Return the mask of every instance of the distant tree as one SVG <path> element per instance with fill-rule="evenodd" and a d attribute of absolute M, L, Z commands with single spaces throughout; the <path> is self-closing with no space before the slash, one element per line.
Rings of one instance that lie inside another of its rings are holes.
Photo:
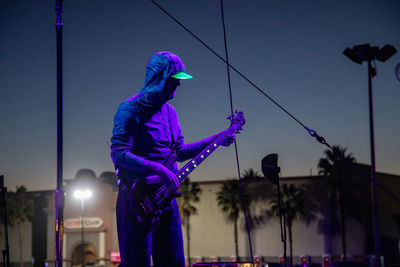
<path fill-rule="evenodd" d="M 260 203 L 264 204 L 266 199 L 269 199 L 270 195 L 269 193 L 271 189 L 266 188 L 264 176 L 261 176 L 259 172 L 254 170 L 252 167 L 248 169 L 243 171 L 241 176 L 244 184 L 245 182 L 249 195 L 249 200 L 251 203 L 255 203 L 259 201 Z M 257 214 L 259 206 L 255 205 L 249 205 L 247 209 L 247 225 L 249 232 L 251 240 L 255 241 L 257 237 L 254 230 L 258 227 L 265 223 L 263 216 Z M 267 185 L 268 187 L 271 185 Z"/>
<path fill-rule="evenodd" d="M 247 182 L 258 181 L 262 180 L 263 176 L 261 176 L 259 172 L 254 170 L 253 168 L 250 168 L 246 170 L 242 173 L 242 178 Z"/>
<path fill-rule="evenodd" d="M 235 249 L 235 253 L 239 258 L 238 245 L 238 221 L 241 209 L 242 211 L 241 204 L 241 197 L 239 181 L 234 179 L 226 180 L 221 186 L 217 194 L 217 204 L 226 215 L 227 213 L 227 218 L 229 221 L 234 223 L 234 235 Z M 243 189 L 243 199 L 245 208 L 248 209 L 251 201 L 250 197 L 246 183 L 242 183 Z"/>
<path fill-rule="evenodd" d="M 264 206 L 272 199 L 273 199 L 276 194 L 274 191 L 273 186 L 268 182 L 266 178 L 257 171 L 251 168 L 249 168 L 242 173 L 242 177 L 245 184 L 246 183 L 248 190 L 250 194 L 250 203 L 261 204 L 261 207 Z M 257 211 L 260 207 L 260 206 L 256 205 L 250 205 L 248 212 L 248 216 L 249 226 L 251 231 L 255 228 L 266 223 L 264 214 Z"/>
<path fill-rule="evenodd" d="M 181 217 L 183 218 L 182 222 L 185 226 L 186 230 L 187 246 L 187 254 L 189 262 L 189 266 L 191 266 L 191 262 L 190 257 L 191 257 L 190 248 L 190 216 L 197 214 L 197 208 L 191 204 L 197 202 L 200 200 L 199 194 L 200 195 L 202 191 L 198 184 L 194 182 L 190 184 L 190 178 L 188 177 L 180 184 L 180 191 L 182 195 L 178 200 L 179 210 L 180 208 Z"/>
<path fill-rule="evenodd" d="M 289 253 L 290 263 L 293 267 L 293 237 L 292 230 L 293 222 L 298 219 L 302 219 L 307 220 L 313 216 L 309 216 L 311 213 L 306 209 L 305 198 L 305 191 L 304 186 L 297 186 L 293 184 L 281 184 L 281 191 L 283 208 L 286 213 L 286 223 L 285 227 L 287 228 L 289 240 Z M 276 192 L 276 198 L 270 201 L 270 206 L 266 214 L 270 217 L 279 217 L 279 205 L 277 196 Z"/>
<path fill-rule="evenodd" d="M 28 221 L 32 221 L 33 213 L 33 200 L 30 195 L 26 191 L 25 186 L 17 186 L 15 192 L 10 191 L 8 194 L 7 205 L 7 224 L 11 227 L 17 226 L 18 234 L 19 255 L 19 259 L 20 267 L 24 266 L 23 265 L 22 247 L 23 247 L 22 237 L 22 233 L 21 224 Z M 5 223 L 3 214 L 2 214 L 0 219 L 2 223 Z M 3 213 L 3 209 L 1 209 L 2 213 Z"/>
<path fill-rule="evenodd" d="M 356 194 L 357 187 L 351 185 L 352 176 L 354 175 L 352 162 L 355 162 L 355 158 L 350 154 L 346 154 L 346 148 L 342 148 L 339 146 L 333 146 L 333 150 L 325 150 L 325 157 L 321 158 L 318 164 L 319 174 L 324 177 L 324 183 L 327 190 L 328 205 L 326 205 L 329 211 L 327 215 L 327 219 L 329 226 L 325 228 L 331 243 L 331 237 L 338 232 L 338 228 L 341 230 L 342 235 L 342 252 L 345 258 L 347 253 L 346 244 L 346 214 L 349 212 L 345 209 L 351 209 L 352 204 L 350 203 L 355 201 L 346 201 L 346 199 L 351 199 L 348 191 L 346 195 L 346 189 L 352 191 L 352 199 Z M 353 217 L 358 213 L 356 209 L 353 209 L 352 215 Z M 327 252 L 332 253 L 332 248 L 330 243 Z M 340 217 L 340 227 L 337 226 L 337 218 Z M 337 215 L 337 211 L 339 211 L 339 216 Z"/>

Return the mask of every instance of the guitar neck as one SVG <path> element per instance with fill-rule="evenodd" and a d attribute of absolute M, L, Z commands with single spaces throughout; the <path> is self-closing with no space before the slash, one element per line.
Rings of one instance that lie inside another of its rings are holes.
<path fill-rule="evenodd" d="M 180 182 L 181 182 L 198 166 L 210 155 L 224 142 L 227 136 L 235 132 L 235 128 L 236 127 L 232 126 L 229 128 L 209 145 L 196 156 L 177 172 L 176 176 L 179 181 Z"/>

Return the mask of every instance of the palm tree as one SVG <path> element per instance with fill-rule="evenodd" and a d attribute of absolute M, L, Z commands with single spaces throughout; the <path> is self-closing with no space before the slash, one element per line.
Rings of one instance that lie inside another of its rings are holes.
<path fill-rule="evenodd" d="M 246 170 L 242 173 L 242 176 L 243 180 L 250 182 L 253 181 L 259 181 L 264 177 L 262 176 L 261 176 L 259 172 L 254 170 L 253 168 L 250 168 Z"/>
<path fill-rule="evenodd" d="M 251 203 L 264 200 L 270 196 L 269 192 L 273 191 L 265 187 L 265 180 L 263 176 L 261 176 L 259 172 L 254 170 L 252 167 L 248 169 L 243 171 L 242 176 L 243 182 L 246 183 L 247 188 L 248 192 L 251 192 L 251 200 L 250 198 Z M 246 209 L 247 213 L 247 224 L 251 240 L 253 240 L 253 243 L 256 243 L 255 240 L 257 237 L 255 234 L 255 229 L 260 226 L 264 223 L 263 217 L 257 214 L 257 205 L 248 205 L 250 206 Z M 245 243 L 248 245 L 247 249 L 249 252 L 250 248 L 249 243 Z"/>
<path fill-rule="evenodd" d="M 350 154 L 346 154 L 346 148 L 342 148 L 339 146 L 333 146 L 333 150 L 325 150 L 325 157 L 320 159 L 318 164 L 319 172 L 324 178 L 324 183 L 328 191 L 327 194 L 329 201 L 329 208 L 328 221 L 330 227 L 327 227 L 327 234 L 329 238 L 337 232 L 336 227 L 337 221 L 334 219 L 338 217 L 336 213 L 339 209 L 340 219 L 340 228 L 342 235 L 342 252 L 346 260 L 346 217 L 345 215 L 347 212 L 345 203 L 350 194 L 346 194 L 346 189 L 355 188 L 355 187 L 350 186 L 351 177 L 353 176 L 353 162 L 355 162 L 355 158 Z M 330 244 L 328 253 L 332 253 Z M 356 215 L 354 212 L 352 216 Z"/>
<path fill-rule="evenodd" d="M 25 186 L 17 186 L 15 192 L 10 191 L 8 194 L 7 211 L 7 217 L 6 219 L 9 226 L 13 227 L 17 225 L 18 234 L 19 254 L 20 267 L 24 266 L 23 265 L 22 250 L 23 243 L 22 242 L 22 233 L 21 224 L 27 221 L 31 221 L 33 214 L 33 201 L 30 195 L 26 191 Z M 5 223 L 2 215 L 1 217 L 2 223 Z"/>
<path fill-rule="evenodd" d="M 290 263 L 293 267 L 293 241 L 292 230 L 293 222 L 297 219 L 306 219 L 309 214 L 307 211 L 304 199 L 305 195 L 305 190 L 303 185 L 298 187 L 293 184 L 288 185 L 284 183 L 281 187 L 282 202 L 283 208 L 286 214 L 286 223 L 285 227 L 287 228 L 289 240 L 289 253 Z M 269 216 L 278 217 L 279 219 L 279 206 L 278 199 L 276 198 L 270 201 L 270 207 L 267 213 Z"/>
<path fill-rule="evenodd" d="M 242 173 L 243 182 L 246 183 L 247 188 L 249 193 L 251 191 L 251 200 L 250 198 L 251 203 L 258 202 L 263 203 L 263 204 L 273 199 L 276 194 L 273 189 L 270 183 L 266 182 L 266 178 L 257 171 L 251 168 L 249 168 Z M 265 224 L 265 218 L 264 214 L 256 214 L 255 210 L 257 206 L 251 205 L 248 211 L 249 216 L 248 217 L 250 230 L 252 230 L 260 225 Z"/>
<path fill-rule="evenodd" d="M 190 183 L 189 177 L 187 177 L 180 186 L 180 191 L 182 195 L 178 200 L 179 210 L 180 208 L 181 217 L 183 217 L 182 224 L 184 224 L 186 229 L 187 247 L 187 254 L 189 262 L 189 267 L 191 264 L 190 256 L 191 258 L 190 249 L 190 216 L 197 214 L 197 208 L 191 204 L 200 200 L 199 196 L 202 191 L 198 184 L 194 182 Z"/>
<path fill-rule="evenodd" d="M 238 180 L 234 179 L 230 179 L 225 181 L 222 185 L 217 193 L 217 204 L 223 212 L 227 214 L 227 219 L 234 223 L 234 235 L 235 249 L 235 253 L 239 259 L 238 248 L 238 220 L 241 209 L 241 200 L 240 185 Z M 250 196 L 248 192 L 247 185 L 242 183 L 243 187 L 243 200 L 245 208 L 248 209 L 250 202 Z"/>

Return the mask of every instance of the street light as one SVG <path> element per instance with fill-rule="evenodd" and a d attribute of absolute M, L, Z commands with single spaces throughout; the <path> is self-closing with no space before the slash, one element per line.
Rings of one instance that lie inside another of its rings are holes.
<path fill-rule="evenodd" d="M 371 61 L 375 59 L 384 62 L 396 53 L 398 51 L 391 45 L 387 44 L 383 47 L 380 49 L 376 46 L 372 47 L 368 44 L 362 44 L 364 45 L 359 45 L 355 46 L 351 49 L 352 48 L 346 48 L 343 53 L 353 61 L 359 64 L 362 64 L 362 62 L 367 61 Z"/>
<path fill-rule="evenodd" d="M 370 132 L 370 141 L 371 163 L 371 191 L 372 213 L 373 232 L 374 240 L 375 255 L 377 260 L 377 266 L 381 266 L 380 257 L 379 230 L 378 231 L 377 205 L 376 188 L 375 161 L 374 138 L 373 109 L 372 82 L 372 78 L 377 75 L 376 69 L 372 67 L 371 62 L 376 59 L 380 61 L 384 62 L 396 53 L 398 51 L 391 45 L 387 44 L 382 48 L 380 49 L 376 46 L 372 47 L 368 44 L 364 44 L 362 45 L 355 46 L 352 48 L 346 48 L 343 52 L 343 54 L 350 58 L 354 62 L 360 64 L 365 61 L 368 63 L 368 76 L 369 98 L 369 110 Z"/>
<path fill-rule="evenodd" d="M 92 192 L 89 190 L 76 190 L 73 195 L 74 195 L 75 198 L 80 199 L 81 203 L 81 244 L 82 252 L 81 250 L 82 260 L 82 267 L 86 266 L 85 265 L 84 258 L 84 200 L 89 198 L 92 196 Z"/>

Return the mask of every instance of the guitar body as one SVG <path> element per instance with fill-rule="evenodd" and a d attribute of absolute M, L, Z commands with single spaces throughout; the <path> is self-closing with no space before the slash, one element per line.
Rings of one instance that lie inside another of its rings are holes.
<path fill-rule="evenodd" d="M 150 184 L 146 183 L 144 179 L 142 179 L 135 183 L 134 183 L 129 193 L 131 205 L 135 212 L 138 222 L 143 225 L 151 225 L 157 221 L 159 215 L 161 215 L 163 209 L 169 204 L 172 199 L 173 198 L 169 196 L 163 199 L 161 203 L 154 202 L 148 197 L 154 194 L 162 186 L 159 184 Z"/>
<path fill-rule="evenodd" d="M 170 192 L 167 186 L 159 182 L 152 182 L 158 180 L 156 176 L 140 179 L 132 185 L 129 191 L 131 206 L 134 210 L 136 214 L 138 222 L 144 226 L 151 225 L 156 222 L 161 214 L 163 209 L 169 205 L 172 199 L 180 196 L 180 192 Z M 171 154 L 166 160 L 164 164 L 162 164 L 172 171 L 172 168 L 175 163 L 177 158 L 176 154 Z"/>

